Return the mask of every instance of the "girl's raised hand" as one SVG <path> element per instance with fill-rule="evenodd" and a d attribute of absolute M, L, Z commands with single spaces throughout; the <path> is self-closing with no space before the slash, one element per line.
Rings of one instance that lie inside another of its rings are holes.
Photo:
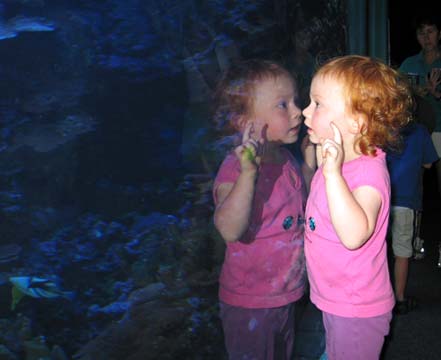
<path fill-rule="evenodd" d="M 324 176 L 342 172 L 341 171 L 341 167 L 344 159 L 344 151 L 342 145 L 342 139 L 340 131 L 336 125 L 331 121 L 330 125 L 333 131 L 333 139 L 328 138 L 321 142 L 322 148 L 323 172 Z"/>
<path fill-rule="evenodd" d="M 441 68 L 433 68 L 429 74 L 427 76 L 426 80 L 427 86 L 427 90 L 435 97 L 439 99 L 441 95 L 441 91 L 437 91 L 437 87 L 441 84 Z"/>
<path fill-rule="evenodd" d="M 246 170 L 256 171 L 262 158 L 258 155 L 258 151 L 261 144 L 250 136 L 254 131 L 254 127 L 253 122 L 249 122 L 246 126 L 243 135 L 242 140 L 242 144 L 238 146 L 235 150 L 236 155 L 239 159 L 241 165 L 242 171 L 248 171 Z"/>

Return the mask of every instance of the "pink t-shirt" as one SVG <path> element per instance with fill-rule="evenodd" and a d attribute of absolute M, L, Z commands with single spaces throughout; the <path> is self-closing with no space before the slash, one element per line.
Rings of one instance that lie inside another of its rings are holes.
<path fill-rule="evenodd" d="M 388 271 L 386 238 L 390 203 L 390 183 L 384 152 L 377 148 L 377 157 L 362 156 L 352 161 L 343 164 L 342 173 L 351 191 L 361 186 L 371 186 L 379 192 L 382 202 L 374 232 L 370 239 L 360 248 L 356 250 L 349 250 L 342 245 L 332 225 L 329 212 L 325 188 L 325 182 L 321 167 L 319 168 L 313 178 L 306 208 L 305 241 L 305 251 L 308 275 L 311 289 L 310 294 L 311 300 L 320 310 L 343 317 L 357 317 L 361 318 L 378 316 L 386 313 L 394 307 L 394 298 Z"/>
<path fill-rule="evenodd" d="M 240 241 L 234 242 L 227 242 L 227 247 L 220 277 L 220 285 L 219 294 L 220 300 L 230 305 L 248 308 L 269 308 L 282 306 L 297 300 L 303 295 L 305 280 L 305 264 L 303 248 L 304 216 L 304 209 L 306 198 L 304 182 L 297 163 L 293 157 L 287 150 L 283 149 L 286 161 L 282 164 L 273 164 L 267 163 L 261 164 L 255 190 L 252 216 L 249 228 Z M 213 192 L 215 204 L 217 201 L 216 190 L 221 183 L 235 183 L 240 173 L 240 164 L 235 154 L 229 154 L 222 164 L 215 180 Z"/>

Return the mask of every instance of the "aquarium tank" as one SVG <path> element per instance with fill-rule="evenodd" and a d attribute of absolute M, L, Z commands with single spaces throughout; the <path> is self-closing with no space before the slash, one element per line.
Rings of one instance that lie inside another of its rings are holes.
<path fill-rule="evenodd" d="M 205 0 L 1 0 L 0 8 L 0 358 L 8 360 L 25 359 L 135 360 L 140 359 L 226 359 L 217 298 L 219 269 L 223 258 L 224 245 L 213 225 L 212 181 L 220 163 L 231 145 L 213 121 L 212 93 L 220 74 L 235 60 L 256 57 L 278 60 L 298 76 L 302 94 L 306 97 L 314 67 L 328 58 L 345 53 L 345 8 L 343 0 Z M 308 351 L 317 351 L 314 343 Z"/>

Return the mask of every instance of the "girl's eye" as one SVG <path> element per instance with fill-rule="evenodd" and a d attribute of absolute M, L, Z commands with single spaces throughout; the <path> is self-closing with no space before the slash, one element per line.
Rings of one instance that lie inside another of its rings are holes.
<path fill-rule="evenodd" d="M 278 107 L 283 109 L 287 109 L 287 103 L 284 101 L 283 101 L 279 103 L 278 106 Z"/>

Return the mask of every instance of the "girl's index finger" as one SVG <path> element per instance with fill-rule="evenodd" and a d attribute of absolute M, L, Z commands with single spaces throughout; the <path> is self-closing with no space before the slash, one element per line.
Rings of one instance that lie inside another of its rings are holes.
<path fill-rule="evenodd" d="M 250 138 L 250 135 L 253 130 L 253 122 L 249 121 L 245 127 L 242 139 L 242 143 L 246 143 Z"/>
<path fill-rule="evenodd" d="M 334 142 L 341 146 L 342 142 L 341 134 L 338 127 L 332 122 L 331 121 L 330 125 L 333 130 L 334 136 Z"/>

